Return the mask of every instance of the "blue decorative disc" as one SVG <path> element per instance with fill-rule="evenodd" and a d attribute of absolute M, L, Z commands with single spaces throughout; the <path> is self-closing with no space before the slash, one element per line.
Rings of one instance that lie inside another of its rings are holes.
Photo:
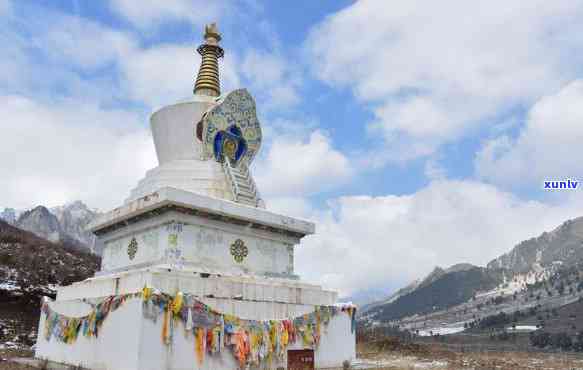
<path fill-rule="evenodd" d="M 208 159 L 212 158 L 221 162 L 227 159 L 235 166 L 242 162 L 249 165 L 257 154 L 262 142 L 262 134 L 260 124 L 257 118 L 255 103 L 248 91 L 243 88 L 229 93 L 219 101 L 219 104 L 213 107 L 204 115 L 202 127 L 203 155 Z"/>

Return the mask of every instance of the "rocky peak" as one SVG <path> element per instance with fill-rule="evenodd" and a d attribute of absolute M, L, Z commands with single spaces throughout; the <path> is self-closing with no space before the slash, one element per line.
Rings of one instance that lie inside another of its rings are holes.
<path fill-rule="evenodd" d="M 2 211 L 0 211 L 0 219 L 4 220 L 6 222 L 11 225 L 15 224 L 21 212 L 17 211 L 13 208 L 6 208 Z"/>
<path fill-rule="evenodd" d="M 56 216 L 51 213 L 45 206 L 38 206 L 37 207 L 23 213 L 18 219 L 15 224 L 18 228 L 32 232 L 38 236 L 53 242 L 58 242 L 62 237 L 62 230 L 59 221 Z"/>
<path fill-rule="evenodd" d="M 431 273 L 426 276 L 421 282 L 418 287 L 419 288 L 429 285 L 447 273 L 446 272 L 442 267 L 436 266 Z"/>
<path fill-rule="evenodd" d="M 583 216 L 575 219 L 566 221 L 552 231 L 542 233 L 540 236 L 526 240 L 518 244 L 509 252 L 491 261 L 487 266 L 489 268 L 504 268 L 516 273 L 525 273 L 533 269 L 534 265 L 541 266 L 548 266 L 558 262 L 568 264 L 583 260 Z"/>
<path fill-rule="evenodd" d="M 61 226 L 63 232 L 74 239 L 88 246 L 92 250 L 94 250 L 96 239 L 92 233 L 86 230 L 87 225 L 96 218 L 99 213 L 94 210 L 92 210 L 79 200 L 62 206 L 51 208 L 52 213 L 56 216 Z"/>
<path fill-rule="evenodd" d="M 446 271 L 448 273 L 452 272 L 467 271 L 478 267 L 469 263 L 459 263 L 449 267 Z"/>
<path fill-rule="evenodd" d="M 99 255 L 102 248 L 97 245 L 96 237 L 91 233 L 86 230 L 87 225 L 95 219 L 99 214 L 96 210 L 92 210 L 80 201 L 75 201 L 65 205 L 56 207 L 49 209 L 43 206 L 38 206 L 30 210 L 23 212 L 8 208 L 0 213 L 0 217 L 8 223 L 21 229 L 29 231 L 42 238 L 55 242 L 60 242 L 76 248 L 80 250 L 88 250 Z"/>

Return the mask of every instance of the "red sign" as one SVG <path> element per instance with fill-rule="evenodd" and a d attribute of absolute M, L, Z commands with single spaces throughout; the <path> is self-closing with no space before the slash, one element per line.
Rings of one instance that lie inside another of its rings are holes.
<path fill-rule="evenodd" d="M 300 350 L 288 350 L 287 354 L 288 360 L 288 370 L 314 370 L 315 366 L 314 355 L 314 351 L 310 349 L 304 349 Z"/>

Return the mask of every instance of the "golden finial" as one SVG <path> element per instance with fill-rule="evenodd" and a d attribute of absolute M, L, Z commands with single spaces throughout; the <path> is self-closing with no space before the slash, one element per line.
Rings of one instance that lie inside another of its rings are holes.
<path fill-rule="evenodd" d="M 197 48 L 198 53 L 201 55 L 202 59 L 201 64 L 195 84 L 193 92 L 198 95 L 219 96 L 220 94 L 220 87 L 218 59 L 224 56 L 224 50 L 218 45 L 221 40 L 221 36 L 215 23 L 212 23 L 205 26 L 204 43 Z"/>

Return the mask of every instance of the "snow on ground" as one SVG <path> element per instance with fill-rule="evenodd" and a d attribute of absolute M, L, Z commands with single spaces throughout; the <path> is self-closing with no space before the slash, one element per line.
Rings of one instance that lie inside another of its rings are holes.
<path fill-rule="evenodd" d="M 429 329 L 419 330 L 419 336 L 425 336 L 438 335 L 436 334 L 442 335 L 453 334 L 461 332 L 465 329 L 462 325 L 461 327 L 438 327 Z"/>
<path fill-rule="evenodd" d="M 506 281 L 495 288 L 491 290 L 477 293 L 476 298 L 483 298 L 501 295 L 512 295 L 516 292 L 519 292 L 526 289 L 527 285 L 548 279 L 556 269 L 556 265 L 550 268 L 544 268 L 537 264 L 533 265 L 533 271 L 523 274 L 517 274 L 510 281 Z"/>
<path fill-rule="evenodd" d="M 0 283 L 0 290 L 10 291 L 14 291 L 20 289 L 20 286 L 18 285 L 13 281 L 6 281 Z"/>
<path fill-rule="evenodd" d="M 439 369 L 448 367 L 448 362 L 443 360 L 422 360 L 416 357 L 412 356 L 392 355 L 387 358 L 377 359 L 374 360 L 370 359 L 364 359 L 358 358 L 352 361 L 351 366 L 352 369 L 360 370 L 371 369 L 377 369 L 385 367 L 394 367 L 411 369 Z"/>
<path fill-rule="evenodd" d="M 512 327 L 508 328 L 508 330 L 523 331 L 534 331 L 538 329 L 536 326 L 522 325 L 518 325 L 520 326 L 517 326 L 513 329 Z"/>
<path fill-rule="evenodd" d="M 23 347 L 17 343 L 10 341 L 8 341 L 4 343 L 0 343 L 0 349 L 15 349 Z"/>

